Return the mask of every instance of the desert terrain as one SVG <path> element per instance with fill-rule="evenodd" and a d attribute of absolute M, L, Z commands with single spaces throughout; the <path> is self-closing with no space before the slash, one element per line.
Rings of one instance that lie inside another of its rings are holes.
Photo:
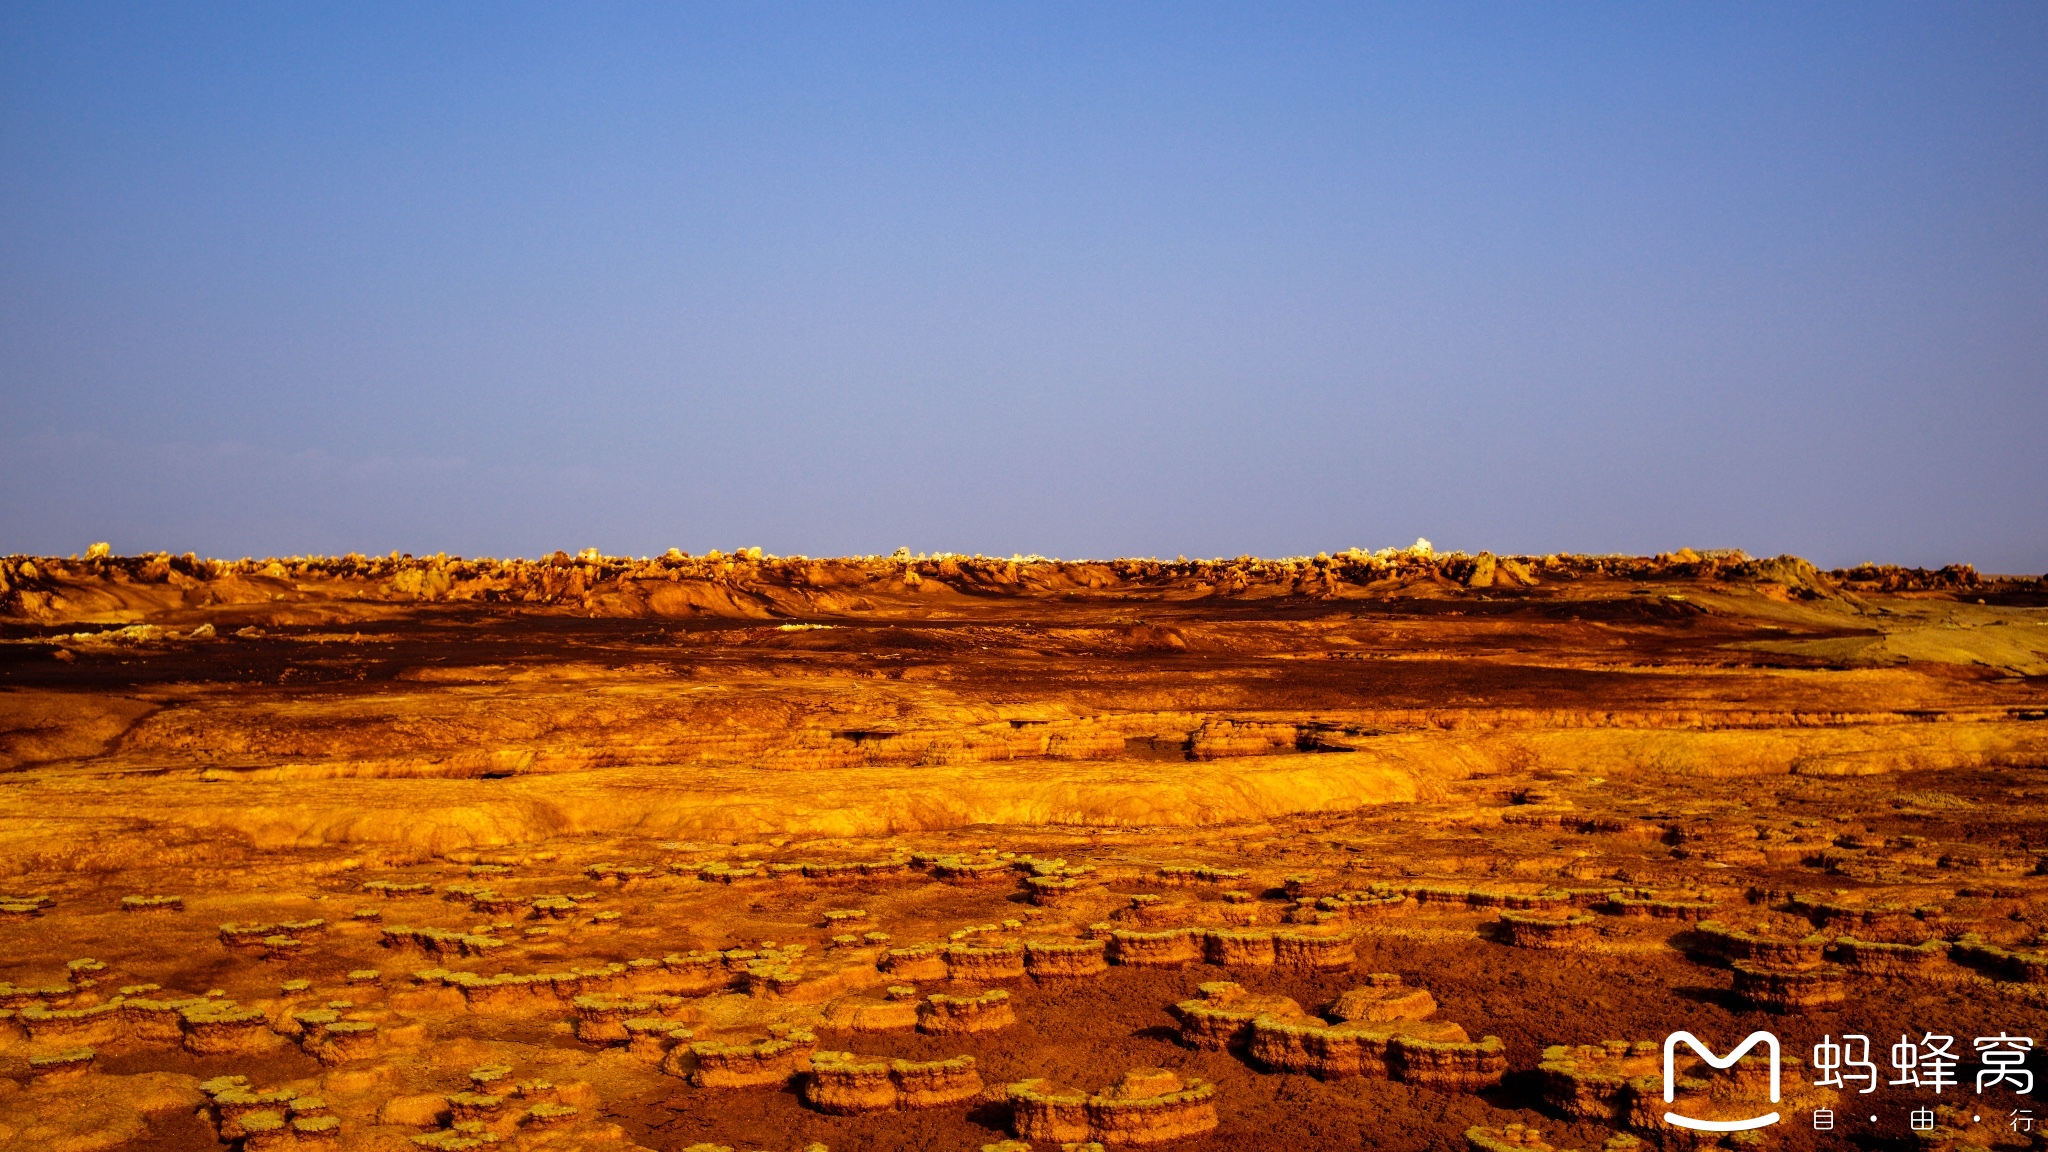
<path fill-rule="evenodd" d="M 1652 557 L 1440 555 L 1421 547 L 1287 559 L 1067 561 L 909 554 L 828 560 L 733 554 L 473 560 L 431 555 L 214 561 L 191 556 L 6 557 L 0 579 L 0 1147 L 48 1149 L 525 1149 L 1016 1152 L 1029 1148 L 1321 1149 L 2038 1148 L 2010 1082 L 1977 1093 L 1978 1038 L 2048 1040 L 2048 579 L 1873 566 L 1824 573 L 1802 560 L 1684 551 Z M 1784 1042 L 1783 1123 L 1719 1138 L 1671 1127 L 1666 1107 L 1727 1119 L 1754 1113 L 1764 1081 L 1755 1055 L 1722 1072 L 1689 1057 L 1679 1105 L 1661 1099 L 1657 1044 L 1681 1028 L 1724 1050 L 1758 1028 Z M 1946 1091 L 1890 1084 L 1895 1039 L 1955 1036 L 1956 1077 Z M 1876 1090 L 1816 1086 L 1815 1044 L 1868 1035 Z"/>

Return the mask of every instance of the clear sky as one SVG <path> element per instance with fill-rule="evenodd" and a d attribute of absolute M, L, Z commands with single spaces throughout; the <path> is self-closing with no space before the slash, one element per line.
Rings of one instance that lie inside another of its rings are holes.
<path fill-rule="evenodd" d="M 217 555 L 396 550 L 482 554 L 762 547 L 774 553 L 1290 554 L 1432 541 L 1468 551 L 1657 551 L 1686 545 L 2041 573 L 2048 568 L 2048 4 L 2002 4 L 828 5 L 95 4 L 0 5 L 0 552 L 190 550 Z"/>

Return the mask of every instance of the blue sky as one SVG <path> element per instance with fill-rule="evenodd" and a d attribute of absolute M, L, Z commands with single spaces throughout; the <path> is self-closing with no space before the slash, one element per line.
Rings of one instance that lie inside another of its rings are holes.
<path fill-rule="evenodd" d="M 2037 5 L 1171 5 L 695 6 L 686 5 L 0 5 L 0 551 L 77 552 L 88 542 L 223 555 L 400 550 L 480 554 L 762 547 L 778 553 L 1288 554 L 1431 540 L 1471 551 L 1652 551 L 1687 546 L 2043 572 L 2048 548 L 2048 7 Z"/>

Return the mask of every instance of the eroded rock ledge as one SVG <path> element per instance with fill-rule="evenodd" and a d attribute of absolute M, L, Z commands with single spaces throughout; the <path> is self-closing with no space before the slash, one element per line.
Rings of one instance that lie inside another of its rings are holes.
<path fill-rule="evenodd" d="M 1208 1132 L 1217 1126 L 1214 1085 L 1197 1079 L 1186 1079 L 1166 1069 L 1144 1068 L 1128 1071 L 1117 1083 L 1095 1094 L 1062 1086 L 1040 1078 L 1011 1084 L 1005 1089 L 1012 1109 L 1012 1129 L 1021 1138 L 1061 1143 L 1098 1142 L 1107 1145 L 1145 1145 L 1165 1143 Z"/>

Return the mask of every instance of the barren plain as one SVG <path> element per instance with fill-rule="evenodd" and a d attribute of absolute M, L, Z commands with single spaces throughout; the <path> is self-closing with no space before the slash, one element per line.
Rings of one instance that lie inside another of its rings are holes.
<path fill-rule="evenodd" d="M 1656 1044 L 1682 1027 L 1725 1047 L 1755 1028 L 1784 1039 L 1786 1123 L 1726 1137 L 1731 1147 L 2030 1147 L 2005 1121 L 2032 1097 L 1969 1091 L 1975 1036 L 2048 1037 L 2048 580 L 1875 567 L 1824 573 L 1797 559 L 1683 552 L 1647 558 L 1354 553 L 1283 560 L 1069 562 L 969 557 L 566 556 L 508 562 L 401 556 L 222 561 L 95 552 L 84 558 L 6 558 L 0 579 L 0 1147 L 54 1149 L 889 1149 L 1622 1149 L 1712 1141 L 1664 1123 Z M 1826 1089 L 1802 1063 L 1824 1037 L 1959 1036 L 1960 1088 Z M 1679 1106 L 1703 1116 L 1744 1115 L 1761 1086 L 1756 1061 L 1689 1068 Z M 1907 1134 L 1908 1106 L 1939 1113 L 1934 1131 Z M 1813 1109 L 1841 1110 L 1839 1129 L 1813 1131 Z"/>

